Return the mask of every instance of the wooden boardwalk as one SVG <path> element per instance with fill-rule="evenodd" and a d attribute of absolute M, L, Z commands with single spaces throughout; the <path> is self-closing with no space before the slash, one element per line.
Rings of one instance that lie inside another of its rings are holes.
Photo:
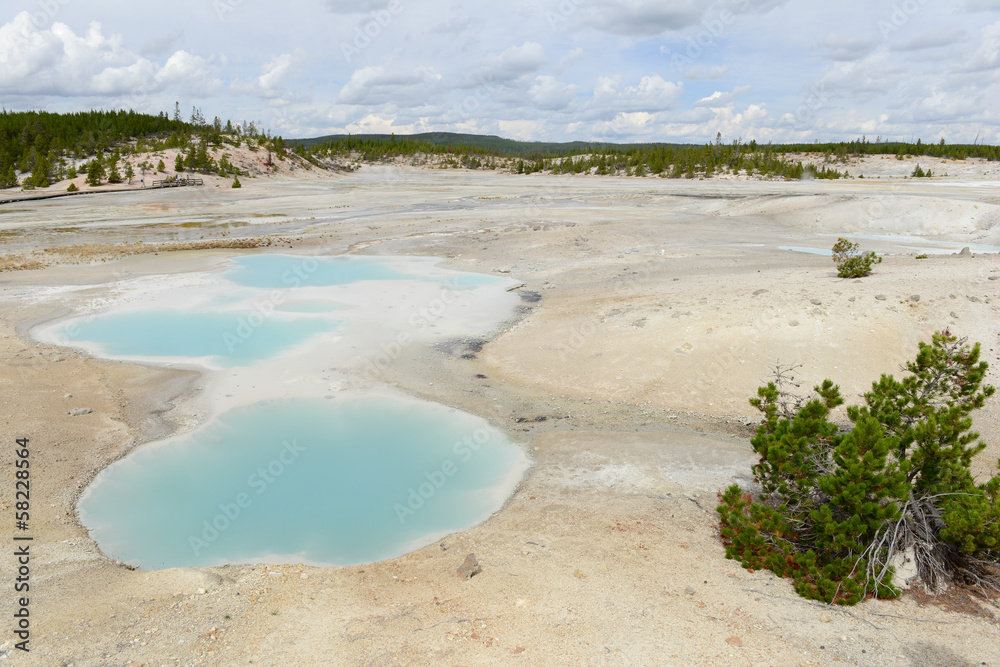
<path fill-rule="evenodd" d="M 169 179 L 165 180 L 152 181 L 149 189 L 197 186 L 203 186 L 204 182 L 203 179 Z"/>

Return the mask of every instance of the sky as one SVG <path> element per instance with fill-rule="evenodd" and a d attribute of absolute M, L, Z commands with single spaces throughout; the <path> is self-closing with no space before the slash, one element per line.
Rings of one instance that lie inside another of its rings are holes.
<path fill-rule="evenodd" d="M 857 137 L 1000 144 L 1000 0 L 714 0 L 518 0 L 458 2 L 454 0 L 184 0 L 126 3 L 119 0 L 6 0 L 0 14 L 0 102 L 6 109 L 66 112 L 90 109 L 122 109 L 171 114 L 178 102 L 187 120 L 196 106 L 209 118 L 253 121 L 288 139 L 344 133 L 464 132 L 538 141 L 705 142 L 717 138 L 781 142 L 853 140 Z"/>

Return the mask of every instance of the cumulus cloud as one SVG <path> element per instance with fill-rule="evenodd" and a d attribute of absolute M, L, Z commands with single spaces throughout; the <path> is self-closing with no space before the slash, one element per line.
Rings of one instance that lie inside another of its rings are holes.
<path fill-rule="evenodd" d="M 891 51 L 918 51 L 955 45 L 966 40 L 967 34 L 965 30 L 959 29 L 952 30 L 934 30 L 920 33 L 908 39 L 892 44 Z"/>
<path fill-rule="evenodd" d="M 872 53 L 882 41 L 881 36 L 875 32 L 849 37 L 833 34 L 824 39 L 820 45 L 826 49 L 826 58 L 837 61 L 856 61 Z"/>
<path fill-rule="evenodd" d="M 713 66 L 695 66 L 688 69 L 684 72 L 684 78 L 692 80 L 704 80 L 719 79 L 728 75 L 730 68 L 726 65 L 715 65 Z"/>
<path fill-rule="evenodd" d="M 705 12 L 705 3 L 698 0 L 673 0 L 667 3 L 660 0 L 595 0 L 586 4 L 583 10 L 587 24 L 597 30 L 617 35 L 632 37 L 648 37 L 658 35 L 671 30 L 682 30 L 698 23 Z"/>
<path fill-rule="evenodd" d="M 372 66 L 356 70 L 349 81 L 343 86 L 335 101 L 340 104 L 371 105 L 391 103 L 399 105 L 407 105 L 419 103 L 419 98 L 425 98 L 438 86 L 443 76 L 429 67 L 407 68 L 399 68 L 395 69 L 383 66 Z"/>
<path fill-rule="evenodd" d="M 289 92 L 286 85 L 289 80 L 297 77 L 306 58 L 305 52 L 299 49 L 292 53 L 278 55 L 271 58 L 263 67 L 259 76 L 247 82 L 234 81 L 231 86 L 232 92 L 273 100 L 288 96 Z"/>
<path fill-rule="evenodd" d="M 400 2 L 398 0 L 325 0 L 326 7 L 332 12 L 336 14 L 360 14 L 385 9 L 391 4 Z"/>
<path fill-rule="evenodd" d="M 500 83 L 513 81 L 523 76 L 537 72 L 547 63 L 544 47 L 536 42 L 527 42 L 518 46 L 512 46 L 500 53 L 490 55 L 472 67 L 475 73 L 473 83 L 477 84 L 486 81 Z"/>
<path fill-rule="evenodd" d="M 730 105 L 737 98 L 749 92 L 754 88 L 750 85 L 744 85 L 727 92 L 717 91 L 710 95 L 699 100 L 695 103 L 695 107 L 721 108 Z"/>
<path fill-rule="evenodd" d="M 658 75 L 643 76 L 638 85 L 621 88 L 621 77 L 600 77 L 594 91 L 591 107 L 605 117 L 621 113 L 644 112 L 654 113 L 675 107 L 683 90 L 682 84 L 668 82 Z"/>
<path fill-rule="evenodd" d="M 964 4 L 963 8 L 969 12 L 1000 11 L 1000 0 L 967 0 Z"/>
<path fill-rule="evenodd" d="M 538 76 L 532 83 L 527 93 L 528 98 L 534 107 L 547 110 L 558 111 L 567 109 L 574 100 L 579 90 L 578 86 L 559 81 L 554 76 Z"/>
<path fill-rule="evenodd" d="M 988 70 L 994 70 L 1000 66 L 1000 21 L 984 27 L 981 32 L 979 42 L 974 52 L 968 55 L 959 69 L 963 71 L 974 72 Z"/>
<path fill-rule="evenodd" d="M 73 97 L 123 97 L 163 90 L 169 87 L 183 87 L 191 92 L 208 93 L 217 89 L 220 84 L 215 75 L 212 62 L 184 51 L 176 51 L 162 66 L 125 48 L 119 36 L 104 36 L 100 23 L 92 22 L 85 34 L 77 35 L 69 26 L 57 22 L 47 29 L 37 29 L 28 13 L 24 12 L 0 28 L 0 92 L 17 95 L 47 95 Z"/>

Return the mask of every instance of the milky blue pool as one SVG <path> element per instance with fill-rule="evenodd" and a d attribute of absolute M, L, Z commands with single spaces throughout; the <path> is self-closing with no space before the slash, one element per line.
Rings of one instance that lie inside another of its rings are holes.
<path fill-rule="evenodd" d="M 206 387 L 217 392 L 208 403 L 223 406 L 211 420 L 188 434 L 141 447 L 102 472 L 81 496 L 78 514 L 108 556 L 148 569 L 254 562 L 299 562 L 340 566 L 396 557 L 482 521 L 500 508 L 530 465 L 524 450 L 482 419 L 440 405 L 396 396 L 349 393 L 336 388 L 337 363 L 364 363 L 364 348 L 386 355 L 422 335 L 435 336 L 454 317 L 465 326 L 477 304 L 517 299 L 505 292 L 505 279 L 442 270 L 428 259 L 315 257 L 260 255 L 233 259 L 220 273 L 176 280 L 176 287 L 124 300 L 123 305 L 58 324 L 49 338 L 103 355 L 200 366 L 209 371 Z M 382 337 L 397 347 L 374 345 Z M 416 320 L 406 310 L 423 313 Z M 360 325 L 352 319 L 363 310 Z"/>
<path fill-rule="evenodd" d="M 449 533 L 475 525 L 498 508 L 523 470 L 522 450 L 479 418 L 432 404 L 380 398 L 281 401 L 236 408 L 193 434 L 160 445 L 142 448 L 103 471 L 78 504 L 81 519 L 108 555 L 150 569 L 238 562 L 303 562 L 342 565 L 369 562 L 400 555 Z"/>

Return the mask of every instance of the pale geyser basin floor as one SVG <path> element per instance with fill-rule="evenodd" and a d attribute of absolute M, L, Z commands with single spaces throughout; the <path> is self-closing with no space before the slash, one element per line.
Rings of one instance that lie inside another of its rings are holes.
<path fill-rule="evenodd" d="M 830 376 L 854 399 L 882 372 L 894 372 L 934 330 L 947 326 L 984 344 L 992 384 L 1000 384 L 994 280 L 1000 272 L 999 256 L 912 258 L 929 249 L 880 241 L 862 242 L 863 249 L 895 254 L 863 281 L 839 281 L 829 257 L 777 250 L 782 245 L 828 249 L 840 234 L 907 234 L 959 243 L 1000 245 L 995 184 L 891 182 L 866 181 L 794 183 L 674 182 L 657 179 L 527 177 L 448 170 L 363 168 L 336 187 L 276 187 L 256 181 L 237 191 L 212 193 L 195 212 L 183 207 L 189 192 L 54 201 L 3 215 L 0 226 L 30 224 L 30 243 L 42 245 L 35 228 L 80 224 L 79 239 L 134 238 L 129 226 L 153 199 L 179 207 L 161 214 L 165 235 L 193 214 L 253 220 L 252 211 L 307 218 L 336 205 L 345 215 L 293 239 L 295 250 L 449 257 L 450 268 L 482 272 L 503 269 L 544 297 L 527 316 L 469 361 L 415 343 L 384 370 L 386 385 L 482 416 L 529 444 L 537 464 L 510 502 L 488 521 L 404 557 L 356 567 L 248 566 L 129 571 L 102 555 L 73 515 L 77 495 L 96 473 L 150 432 L 152 410 L 174 423 L 190 403 L 172 401 L 181 371 L 92 359 L 25 339 L 23 331 L 52 310 L 23 300 L 27 290 L 108 282 L 126 276 L 196 271 L 226 255 L 219 251 L 133 257 L 102 266 L 66 266 L 4 275 L 0 352 L 11 428 L 38 440 L 32 459 L 41 483 L 34 509 L 39 580 L 31 603 L 39 610 L 32 664 L 332 664 L 607 665 L 997 664 L 997 622 L 918 603 L 912 597 L 831 610 L 798 598 L 788 582 L 726 560 L 717 534 L 716 491 L 748 474 L 753 458 L 745 431 L 729 445 L 743 460 L 699 456 L 706 448 L 692 440 L 693 467 L 669 427 L 693 411 L 706 416 L 698 431 L 755 415 L 746 402 L 776 360 L 806 363 L 803 388 Z M 990 448 L 979 457 L 993 471 L 1000 448 L 999 402 L 992 400 L 976 422 Z M 454 571 L 468 552 L 475 552 L 485 569 L 471 581 L 459 581 Z M 67 409 L 92 406 L 92 415 L 70 418 Z M 64 291 L 66 305 L 92 293 Z M 0 460 L 13 466 L 9 447 Z"/>
<path fill-rule="evenodd" d="M 231 259 L 224 270 L 124 282 L 111 291 L 115 295 L 81 305 L 77 316 L 38 328 L 38 338 L 78 347 L 99 356 L 208 370 L 201 427 L 166 441 L 146 445 L 101 473 L 81 497 L 80 518 L 108 556 L 148 569 L 258 562 L 345 565 L 393 558 L 480 522 L 500 508 L 531 465 L 524 451 L 484 420 L 456 410 L 386 392 L 366 397 L 343 388 L 343 365 L 364 361 L 375 368 L 418 340 L 486 333 L 510 313 L 515 298 L 507 294 L 508 279 L 438 269 L 433 259 L 256 255 Z M 321 311 L 342 308 L 335 319 Z"/>

